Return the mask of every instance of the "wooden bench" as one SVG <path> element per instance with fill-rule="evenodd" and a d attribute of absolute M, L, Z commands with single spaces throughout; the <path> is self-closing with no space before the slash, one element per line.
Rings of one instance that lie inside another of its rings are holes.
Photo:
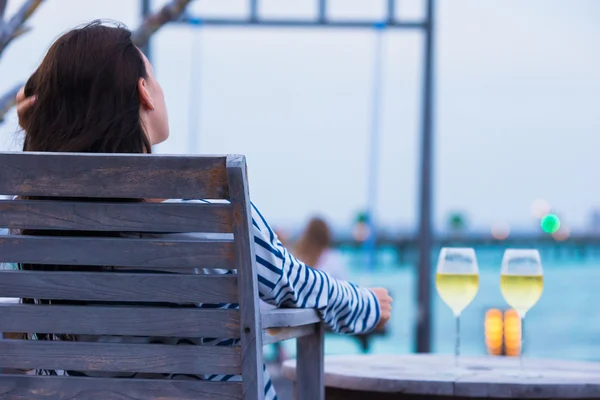
<path fill-rule="evenodd" d="M 31 198 L 42 197 L 46 200 L 0 200 L 0 228 L 98 232 L 98 236 L 0 236 L 0 262 L 51 265 L 84 266 L 77 271 L 0 271 L 0 297 L 120 303 L 116 305 L 0 304 L 0 332 L 29 332 L 83 335 L 123 335 L 127 336 L 241 338 L 240 347 L 107 343 L 75 341 L 0 340 L 0 369 L 20 370 L 45 369 L 101 372 L 179 374 L 229 374 L 242 376 L 242 382 L 214 382 L 194 380 L 129 379 L 89 377 L 38 376 L 6 373 L 0 375 L 0 399 L 89 400 L 127 399 L 132 400 L 264 399 L 262 346 L 279 340 L 298 338 L 298 373 L 297 398 L 304 400 L 324 399 L 323 370 L 323 327 L 315 310 L 280 309 L 260 311 L 259 304 L 252 224 L 245 160 L 243 156 L 193 156 L 38 153 L 0 153 L 0 194 Z M 126 202 L 122 199 L 159 199 L 163 198 L 226 199 L 228 203 L 213 204 Z M 199 232 L 208 234 L 195 239 L 175 239 L 168 236 L 140 237 L 136 234 L 107 237 L 106 232 L 136 233 Z M 225 268 L 237 270 L 237 275 L 201 275 L 193 273 L 195 268 Z M 188 306 L 197 303 L 239 303 L 239 309 L 203 309 Z M 88 272 L 89 266 L 114 266 L 111 271 Z M 169 307 L 155 304 L 168 303 Z"/>

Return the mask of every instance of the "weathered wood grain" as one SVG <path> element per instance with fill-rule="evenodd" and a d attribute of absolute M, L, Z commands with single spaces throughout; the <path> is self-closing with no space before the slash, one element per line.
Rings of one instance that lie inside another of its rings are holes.
<path fill-rule="evenodd" d="M 266 329 L 263 333 L 263 346 L 266 345 L 279 342 L 285 340 L 293 339 L 311 335 L 315 333 L 316 324 L 311 325 L 307 325 L 299 326 L 288 328 L 274 328 Z"/>
<path fill-rule="evenodd" d="M 228 199 L 225 157 L 130 154 L 54 153 L 16 152 L 14 153 L 0 153 L 0 194 L 27 196 L 86 197 L 99 198 L 165 198 Z"/>
<path fill-rule="evenodd" d="M 204 303 L 212 304 L 237 302 L 237 275 L 213 275 L 125 273 L 96 272 L 26 271 L 0 271 L 0 297 L 30 298 L 54 300 L 64 300 L 145 302 Z"/>
<path fill-rule="evenodd" d="M 262 316 L 262 324 L 263 328 L 280 327 L 292 327 L 317 323 L 321 321 L 321 319 L 316 309 L 272 309 L 274 310 L 263 311 Z"/>
<path fill-rule="evenodd" d="M 233 227 L 236 259 L 237 263 L 241 328 L 243 387 L 243 400 L 260 400 L 264 398 L 264 380 L 261 372 L 263 367 L 262 346 L 262 333 L 258 295 L 254 243 L 252 233 L 252 216 L 247 179 L 246 162 L 244 156 L 228 156 L 227 161 L 227 171 L 230 190 L 230 199 L 233 209 Z"/>
<path fill-rule="evenodd" d="M 463 399 L 467 400 L 489 400 L 489 398 L 471 397 L 466 398 L 451 396 L 413 395 L 415 394 L 377 392 L 349 390 L 330 387 L 326 387 L 326 400 L 366 400 L 364 399 L 372 400 L 459 400 Z"/>
<path fill-rule="evenodd" d="M 523 397 L 515 396 L 501 396 L 498 394 L 492 397 L 487 396 L 483 397 L 469 395 L 465 396 L 460 395 L 448 396 L 421 395 L 401 393 L 393 393 L 366 391 L 349 390 L 330 387 L 326 387 L 326 400 L 389 400 L 488 400 L 492 398 L 519 399 L 523 399 Z M 573 397 L 572 394 L 569 398 L 561 398 L 535 397 L 531 396 L 526 398 L 561 400 L 575 399 L 596 400 L 600 400 L 600 397 Z"/>
<path fill-rule="evenodd" d="M 40 200 L 0 200 L 0 227 L 12 229 L 38 229 L 131 232 L 203 232 L 226 233 L 231 232 L 232 226 L 231 206 L 227 204 L 158 203 L 120 203 L 98 202 L 64 202 Z"/>
<path fill-rule="evenodd" d="M 320 323 L 313 334 L 299 338 L 297 341 L 297 375 L 296 394 L 298 399 L 325 400 L 324 359 L 324 324 Z"/>
<path fill-rule="evenodd" d="M 240 336 L 239 310 L 200 309 L 196 307 L 184 308 L 155 307 L 95 306 L 34 305 L 26 304 L 0 304 L 0 327 L 7 332 L 27 332 L 60 333 L 95 335 L 161 336 L 166 337 L 215 337 L 236 338 Z"/>
<path fill-rule="evenodd" d="M 167 400 L 232 400 L 241 398 L 241 382 L 230 382 L 232 383 L 182 380 L 121 379 L 111 378 L 61 377 L 42 376 L 1 375 L 0 380 L 0 400 Z"/>
<path fill-rule="evenodd" d="M 148 268 L 157 267 L 198 268 L 231 268 L 234 262 L 233 243 L 228 240 L 183 240 L 124 238 L 57 237 L 22 236 L 0 236 L 0 262 L 44 264 L 109 266 L 143 267 Z"/>
<path fill-rule="evenodd" d="M 427 355 L 374 355 L 352 356 L 330 356 L 325 359 L 325 383 L 327 387 L 340 389 L 335 393 L 359 393 L 364 397 L 355 397 L 347 396 L 347 398 L 392 399 L 439 399 L 482 399 L 505 398 L 534 399 L 600 399 L 600 363 L 575 362 L 564 360 L 544 360 L 526 359 L 523 373 L 520 369 L 518 360 L 510 357 L 461 357 L 459 370 L 454 367 L 453 356 Z M 286 361 L 282 370 L 283 375 L 295 381 L 297 375 L 296 362 Z"/>
<path fill-rule="evenodd" d="M 240 374 L 241 356 L 239 347 L 147 344 L 125 344 L 26 340 L 0 341 L 0 368 L 33 369 L 37 368 L 61 370 L 127 372 L 162 373 L 197 374 Z"/>
<path fill-rule="evenodd" d="M 261 319 L 258 304 L 257 282 L 252 225 L 245 159 L 240 156 L 218 157 L 41 153 L 0 153 L 0 194 L 47 198 L 43 200 L 0 201 L 0 227 L 35 230 L 86 231 L 85 236 L 0 236 L 0 262 L 48 265 L 89 266 L 116 267 L 102 272 L 14 271 L 0 273 L 0 295 L 53 300 L 153 303 L 146 305 L 32 305 L 10 304 L 0 307 L 0 328 L 14 332 L 70 333 L 79 336 L 79 341 L 31 341 L 15 339 L 0 341 L 0 370 L 52 369 L 110 373 L 243 374 L 243 383 L 219 384 L 213 382 L 132 380 L 100 378 L 0 376 L 0 399 L 90 399 L 149 400 L 205 398 L 258 400 L 264 398 Z M 119 335 L 149 337 L 241 337 L 241 347 L 86 342 L 86 335 Z M 128 202 L 122 199 L 158 199 L 163 198 L 227 199 L 232 203 L 218 205 Z M 178 303 L 240 303 L 240 310 L 210 310 L 179 306 L 160 306 L 159 302 Z M 309 335 L 315 327 L 296 327 L 302 320 L 296 316 L 279 335 Z M 238 275 L 217 276 L 193 275 L 198 268 L 238 269 Z M 90 231 L 107 232 L 141 232 L 144 237 L 104 237 L 88 237 Z M 173 271 L 181 274 L 160 274 L 151 270 Z M 201 231 L 205 236 L 182 234 Z M 153 234 L 172 233 L 176 235 L 161 236 Z"/>

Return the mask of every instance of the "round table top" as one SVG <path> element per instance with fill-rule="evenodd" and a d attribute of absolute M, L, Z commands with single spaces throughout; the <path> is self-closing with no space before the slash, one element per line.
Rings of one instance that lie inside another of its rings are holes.
<path fill-rule="evenodd" d="M 524 368 L 521 372 L 518 358 L 506 357 L 461 357 L 456 369 L 453 356 L 429 354 L 415 354 L 413 355 L 373 355 L 329 356 L 325 357 L 325 386 L 360 391 L 400 393 L 439 396 L 508 398 L 558 398 L 565 399 L 600 398 L 600 363 L 537 359 L 524 358 Z M 282 373 L 289 379 L 295 380 L 295 359 L 284 362 Z"/>

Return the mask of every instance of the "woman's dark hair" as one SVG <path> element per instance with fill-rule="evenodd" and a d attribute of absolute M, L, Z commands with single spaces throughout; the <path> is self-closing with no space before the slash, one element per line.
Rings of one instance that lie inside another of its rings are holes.
<path fill-rule="evenodd" d="M 142 55 L 131 39 L 131 32 L 120 25 L 108 26 L 98 20 L 64 34 L 51 46 L 41 64 L 25 84 L 25 96 L 37 95 L 37 100 L 28 112 L 23 151 L 118 153 L 151 153 L 151 147 L 139 116 L 140 103 L 138 89 L 139 77 L 148 77 Z"/>
<path fill-rule="evenodd" d="M 108 26 L 99 21 L 94 22 L 72 30 L 59 37 L 49 49 L 41 64 L 26 83 L 25 92 L 26 97 L 34 95 L 38 97 L 27 114 L 23 150 L 41 152 L 141 153 L 151 153 L 151 147 L 140 118 L 140 106 L 138 83 L 140 77 L 148 77 L 142 55 L 131 39 L 131 32 L 120 25 Z M 102 232 L 23 230 L 16 233 L 25 235 L 114 237 L 121 236 L 120 232 Z M 78 270 L 95 271 L 112 269 L 112 267 L 87 267 L 56 265 L 40 265 L 22 264 L 20 268 L 28 270 Z M 93 201 L 102 201 L 102 199 L 64 198 L 60 200 Z M 111 199 L 111 201 L 132 202 L 144 201 L 139 199 Z M 47 200 L 51 198 L 29 197 L 34 200 Z"/>

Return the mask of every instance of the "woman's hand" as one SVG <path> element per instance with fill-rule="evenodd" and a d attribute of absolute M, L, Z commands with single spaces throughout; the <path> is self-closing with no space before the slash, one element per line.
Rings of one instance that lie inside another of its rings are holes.
<path fill-rule="evenodd" d="M 25 97 L 25 89 L 23 86 L 19 91 L 16 97 L 17 112 L 19 125 L 25 130 L 27 130 L 28 124 L 28 112 L 33 104 L 34 104 L 36 100 L 36 96 Z"/>
<path fill-rule="evenodd" d="M 386 288 L 371 288 L 370 290 L 373 292 L 379 303 L 380 311 L 380 318 L 379 322 L 375 328 L 377 330 L 382 329 L 390 319 L 392 306 L 391 305 L 393 300 Z"/>

